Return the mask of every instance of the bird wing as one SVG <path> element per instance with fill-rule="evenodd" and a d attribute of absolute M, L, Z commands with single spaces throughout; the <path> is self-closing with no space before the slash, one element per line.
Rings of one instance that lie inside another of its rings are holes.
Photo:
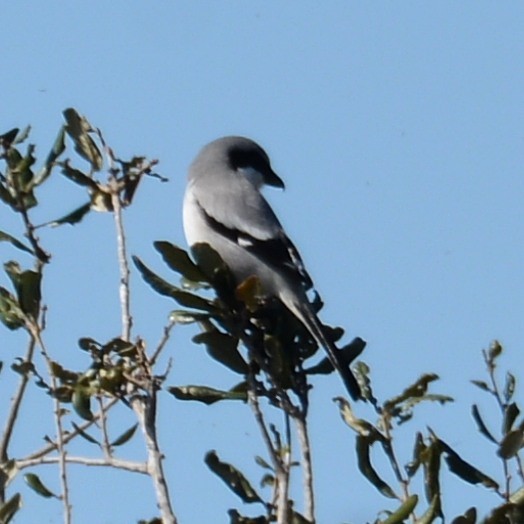
<path fill-rule="evenodd" d="M 213 230 L 237 244 L 254 255 L 264 263 L 278 271 L 284 272 L 286 276 L 300 282 L 307 289 L 312 288 L 312 281 L 305 268 L 297 249 L 287 236 L 272 209 L 259 191 L 246 180 L 236 179 L 234 183 L 224 184 L 218 184 L 213 188 L 206 187 L 199 191 L 199 187 L 196 183 L 193 188 L 194 197 L 207 223 Z"/>

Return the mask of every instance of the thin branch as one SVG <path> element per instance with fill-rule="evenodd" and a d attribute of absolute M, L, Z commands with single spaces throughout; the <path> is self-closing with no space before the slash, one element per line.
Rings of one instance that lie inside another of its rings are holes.
<path fill-rule="evenodd" d="M 154 483 L 157 500 L 157 504 L 159 508 L 163 524 L 176 524 L 177 521 L 172 508 L 167 484 L 162 464 L 163 456 L 159 448 L 155 429 L 156 407 L 156 391 L 152 391 L 148 396 L 135 396 L 131 403 L 139 421 L 144 437 L 148 456 L 147 471 L 151 477 Z"/>
<path fill-rule="evenodd" d="M 315 506 L 311 449 L 306 416 L 300 411 L 293 419 L 295 424 L 301 452 L 301 462 L 303 473 L 304 495 L 304 515 L 307 520 L 313 524 L 315 521 Z"/>
<path fill-rule="evenodd" d="M 105 458 L 108 459 L 111 457 L 111 448 L 107 428 L 107 422 L 106 411 L 103 397 L 98 397 L 98 401 L 100 408 L 100 427 L 102 435 L 102 448 Z"/>
<path fill-rule="evenodd" d="M 38 237 L 35 234 L 35 227 L 30 220 L 25 204 L 21 196 L 19 187 L 17 177 L 14 177 L 14 181 L 19 209 L 19 211 L 22 217 L 26 231 L 25 235 L 28 239 L 31 246 L 37 259 L 37 268 L 39 269 L 50 260 L 51 256 L 40 246 Z"/>
<path fill-rule="evenodd" d="M 84 465 L 85 466 L 110 467 L 135 473 L 148 474 L 147 464 L 124 460 L 111 457 L 97 459 L 93 458 L 67 455 L 65 459 L 67 463 Z M 19 470 L 40 465 L 51 464 L 55 464 L 59 463 L 61 459 L 60 456 L 55 456 L 51 457 L 44 457 L 29 459 L 16 460 L 16 466 Z"/>
<path fill-rule="evenodd" d="M 62 410 L 60 401 L 55 397 L 53 397 L 54 412 L 57 435 L 57 440 L 58 460 L 62 493 L 61 497 L 64 509 L 64 524 L 71 524 L 72 520 L 72 508 L 69 497 L 69 491 L 67 475 L 66 458 L 66 453 L 64 439 L 64 430 L 62 424 Z M 53 391 L 57 390 L 58 384 L 52 369 L 52 360 L 41 337 L 40 328 L 37 323 L 33 321 L 29 321 L 26 326 L 40 346 L 42 354 L 48 366 Z"/>
<path fill-rule="evenodd" d="M 30 379 L 30 373 L 24 373 L 21 377 L 20 382 L 12 400 L 10 409 L 0 443 L 0 459 L 3 463 L 8 460 L 8 454 L 7 452 L 14 428 L 15 423 L 17 418 L 27 385 Z M 32 362 L 36 341 L 35 339 L 31 334 L 28 349 L 24 361 L 24 363 Z"/>
<path fill-rule="evenodd" d="M 155 364 L 161 353 L 164 348 L 169 340 L 172 330 L 176 323 L 174 320 L 170 320 L 168 324 L 164 328 L 163 335 L 156 348 L 153 354 L 149 360 L 152 367 Z"/>
<path fill-rule="evenodd" d="M 248 395 L 248 401 L 260 430 L 274 469 L 276 477 L 276 504 L 277 510 L 276 519 L 279 524 L 288 524 L 289 520 L 289 505 L 288 501 L 289 483 L 289 468 L 286 468 L 280 455 L 278 450 L 275 449 L 263 416 L 258 400 L 254 378 L 251 374 Z"/>
<path fill-rule="evenodd" d="M 383 412 L 382 417 L 383 419 L 382 424 L 385 440 L 381 442 L 384 451 L 391 465 L 396 478 L 403 490 L 404 500 L 406 500 L 409 496 L 409 481 L 404 477 L 392 444 L 393 438 L 390 429 L 390 420 L 386 420 L 386 417 L 389 417 L 389 414 Z"/>
<path fill-rule="evenodd" d="M 117 246 L 118 257 L 120 272 L 120 285 L 119 289 L 122 320 L 122 339 L 129 342 L 131 336 L 132 320 L 130 309 L 130 271 L 127 258 L 126 239 L 124 231 L 122 212 L 122 207 L 120 199 L 120 188 L 116 178 L 112 176 L 110 181 L 111 195 L 111 199 L 116 230 Z"/>
<path fill-rule="evenodd" d="M 80 433 L 96 423 L 101 418 L 101 413 L 94 413 L 93 419 L 84 423 L 76 429 L 70 431 L 62 437 L 62 442 L 65 444 L 77 437 Z M 58 443 L 52 442 L 41 449 L 29 455 L 24 459 L 20 460 L 34 460 L 45 456 L 58 449 Z M 119 399 L 113 398 L 106 406 L 106 412 L 116 404 L 118 403 Z"/>

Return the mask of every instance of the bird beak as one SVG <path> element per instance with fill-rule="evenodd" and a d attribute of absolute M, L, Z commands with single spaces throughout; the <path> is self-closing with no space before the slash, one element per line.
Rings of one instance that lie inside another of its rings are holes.
<path fill-rule="evenodd" d="M 275 172 L 270 169 L 265 173 L 264 180 L 265 184 L 271 186 L 283 189 L 285 189 L 285 185 L 283 181 Z"/>

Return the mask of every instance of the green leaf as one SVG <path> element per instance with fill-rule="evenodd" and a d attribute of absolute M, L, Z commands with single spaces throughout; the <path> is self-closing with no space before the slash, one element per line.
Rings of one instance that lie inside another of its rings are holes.
<path fill-rule="evenodd" d="M 65 129 L 67 133 L 73 141 L 75 146 L 75 151 L 82 157 L 90 163 L 93 171 L 101 171 L 103 164 L 103 160 L 101 152 L 94 141 L 88 133 L 94 131 L 90 123 L 73 108 L 68 108 L 63 113 L 66 123 Z"/>
<path fill-rule="evenodd" d="M 36 147 L 32 144 L 28 146 L 26 155 L 22 157 L 18 150 L 13 148 L 9 149 L 6 154 L 6 159 L 9 169 L 8 173 L 6 175 L 6 179 L 12 181 L 12 186 L 15 187 L 19 195 L 23 198 L 27 195 L 29 195 L 33 186 L 33 178 L 34 176 L 31 167 L 35 162 L 36 160 L 33 154 Z"/>
<path fill-rule="evenodd" d="M 32 126 L 28 125 L 23 130 L 18 133 L 12 143 L 15 145 L 22 143 L 27 139 L 31 131 L 31 127 Z"/>
<path fill-rule="evenodd" d="M 359 469 L 366 479 L 380 491 L 384 496 L 391 498 L 397 498 L 394 492 L 388 484 L 383 480 L 380 477 L 371 464 L 370 455 L 370 449 L 373 442 L 369 437 L 358 434 L 356 440 L 356 448 L 358 464 Z"/>
<path fill-rule="evenodd" d="M 0 524 L 8 524 L 16 513 L 22 506 L 22 500 L 21 495 L 18 493 L 12 497 L 4 504 L 0 508 Z"/>
<path fill-rule="evenodd" d="M 419 432 L 417 432 L 415 440 L 412 459 L 405 467 L 406 472 L 410 478 L 414 476 L 420 467 L 422 454 L 426 448 L 422 434 Z"/>
<path fill-rule="evenodd" d="M 62 174 L 72 181 L 81 186 L 86 187 L 93 191 L 98 191 L 100 188 L 99 184 L 92 178 L 86 174 L 79 170 L 70 166 L 69 161 L 66 161 L 60 165 L 62 165 Z"/>
<path fill-rule="evenodd" d="M 475 524 L 477 520 L 477 512 L 475 507 L 470 507 L 464 514 L 455 518 L 451 523 L 452 524 Z"/>
<path fill-rule="evenodd" d="M 524 445 L 524 428 L 518 428 L 507 433 L 502 440 L 498 449 L 497 454 L 502 458 L 507 460 L 517 455 L 520 450 Z"/>
<path fill-rule="evenodd" d="M 261 457 L 257 455 L 256 457 L 255 455 L 255 460 L 256 464 L 265 469 L 272 471 L 274 471 L 274 468 L 265 460 Z"/>
<path fill-rule="evenodd" d="M 35 178 L 34 185 L 39 185 L 45 181 L 49 176 L 54 166 L 56 161 L 59 157 L 65 150 L 65 128 L 66 127 L 62 126 L 58 134 L 54 144 L 47 157 L 44 165 L 40 171 Z"/>
<path fill-rule="evenodd" d="M 198 313 L 186 310 L 173 310 L 168 317 L 170 321 L 181 325 L 185 325 L 197 322 L 201 322 L 205 321 L 209 319 L 209 315 L 202 313 Z"/>
<path fill-rule="evenodd" d="M 15 143 L 15 140 L 19 132 L 19 128 L 14 128 L 1 135 L 0 136 L 0 146 L 5 149 L 7 149 L 12 146 L 11 145 Z"/>
<path fill-rule="evenodd" d="M 0 287 L 0 320 L 5 326 L 11 330 L 15 330 L 21 327 L 25 324 L 25 316 L 17 300 L 9 291 L 2 287 Z"/>
<path fill-rule="evenodd" d="M 33 154 L 35 145 L 28 145 L 26 156 L 22 156 L 18 150 L 14 148 L 7 149 L 4 155 L 5 160 L 8 168 L 4 178 L 5 184 L 0 191 L 0 197 L 15 210 L 26 210 L 33 207 L 38 203 L 32 189 L 34 184 L 33 178 L 34 176 L 31 167 L 35 161 Z"/>
<path fill-rule="evenodd" d="M 205 457 L 205 462 L 212 472 L 213 472 L 223 480 L 230 489 L 246 503 L 262 502 L 262 500 L 246 478 L 240 471 L 230 464 L 221 461 L 215 451 L 209 451 Z"/>
<path fill-rule="evenodd" d="M 0 200 L 2 201 L 9 206 L 14 209 L 17 209 L 17 200 L 12 196 L 10 192 L 0 179 Z"/>
<path fill-rule="evenodd" d="M 437 518 L 442 517 L 440 495 L 435 495 L 432 500 L 430 505 L 424 514 L 420 518 L 416 519 L 415 524 L 430 524 Z"/>
<path fill-rule="evenodd" d="M 498 357 L 502 354 L 503 350 L 503 348 L 499 341 L 495 340 L 491 343 L 488 353 L 489 363 L 493 365 L 494 365 Z"/>
<path fill-rule="evenodd" d="M 471 380 L 471 383 L 475 385 L 481 389 L 482 390 L 492 393 L 492 389 L 489 386 L 485 381 L 475 380 Z"/>
<path fill-rule="evenodd" d="M 110 444 L 111 447 L 117 447 L 122 445 L 126 443 L 132 438 L 136 431 L 138 427 L 138 423 L 132 426 L 127 430 L 124 432 L 112 442 Z"/>
<path fill-rule="evenodd" d="M 504 409 L 503 429 L 504 435 L 512 430 L 514 422 L 519 415 L 520 411 L 516 403 L 514 401 L 513 403 L 506 405 Z"/>
<path fill-rule="evenodd" d="M 356 359 L 362 353 L 367 343 L 359 337 L 357 337 L 341 348 L 338 353 L 340 357 L 341 362 L 348 365 Z M 329 359 L 330 358 L 325 357 L 317 364 L 309 368 L 305 369 L 306 374 L 329 374 L 333 372 L 334 368 Z"/>
<path fill-rule="evenodd" d="M 340 414 L 344 422 L 359 435 L 366 438 L 371 437 L 374 441 L 379 440 L 383 440 L 384 438 L 374 426 L 366 420 L 356 417 L 351 408 L 351 406 L 347 399 L 343 397 L 336 397 L 332 400 L 339 406 Z"/>
<path fill-rule="evenodd" d="M 188 385 L 188 386 L 169 387 L 168 391 L 180 400 L 188 400 L 201 402 L 209 405 L 222 400 L 236 400 L 247 401 L 247 393 L 244 391 L 237 391 L 233 390 L 227 391 L 219 390 L 205 386 Z"/>
<path fill-rule="evenodd" d="M 63 383 L 68 383 L 75 382 L 78 378 L 78 373 L 67 370 L 62 365 L 55 361 L 50 361 L 50 370 L 52 375 L 57 378 Z"/>
<path fill-rule="evenodd" d="M 224 293 L 230 293 L 235 287 L 235 282 L 229 269 L 218 253 L 208 243 L 198 243 L 191 246 L 191 252 L 199 269 L 203 272 L 207 279 L 219 294 Z"/>
<path fill-rule="evenodd" d="M 30 270 L 22 271 L 18 263 L 13 261 L 10 261 L 4 264 L 5 270 L 12 282 L 15 289 L 20 307 L 25 314 L 37 318 L 39 311 L 39 307 L 41 296 L 40 288 L 41 278 L 41 273 Z"/>
<path fill-rule="evenodd" d="M 88 214 L 91 209 L 91 203 L 89 202 L 77 208 L 71 212 L 57 219 L 48 222 L 48 225 L 54 227 L 66 224 L 74 225 L 78 223 Z"/>
<path fill-rule="evenodd" d="M 154 290 L 163 295 L 171 298 L 178 302 L 181 306 L 213 313 L 217 312 L 216 306 L 210 301 L 188 292 L 170 284 L 150 270 L 147 266 L 144 265 L 138 257 L 134 256 L 132 258 L 135 265 L 140 272 L 143 278 Z"/>
<path fill-rule="evenodd" d="M 41 292 L 40 287 L 42 274 L 31 270 L 25 270 L 20 276 L 20 281 L 19 302 L 22 309 L 27 315 L 31 316 L 35 319 L 37 318 L 40 310 Z"/>
<path fill-rule="evenodd" d="M 2 241 L 6 241 L 10 243 L 15 247 L 23 251 L 27 252 L 31 254 L 34 254 L 33 250 L 14 237 L 5 232 L 0 230 L 0 242 Z"/>
<path fill-rule="evenodd" d="M 98 440 L 93 437 L 86 432 L 79 426 L 74 422 L 72 422 L 72 425 L 75 430 L 75 432 L 87 441 L 100 447 L 101 445 Z"/>
<path fill-rule="evenodd" d="M 515 377 L 512 373 L 508 372 L 507 371 L 504 392 L 504 397 L 507 404 L 510 401 L 513 396 L 515 389 L 516 381 Z"/>
<path fill-rule="evenodd" d="M 397 418 L 398 423 L 400 424 L 411 418 L 413 414 L 413 408 L 418 404 L 424 401 L 435 401 L 443 404 L 447 402 L 452 402 L 453 398 L 445 395 L 437 394 L 431 394 L 427 393 L 428 388 L 430 383 L 438 379 L 438 375 L 434 374 L 424 374 L 414 383 L 407 388 L 399 395 L 389 400 L 384 403 L 384 410 L 390 413 L 393 417 Z"/>
<path fill-rule="evenodd" d="M 229 524 L 268 524 L 268 520 L 265 516 L 253 517 L 249 517 L 243 516 L 235 509 L 229 509 L 228 514 L 230 518 Z M 293 522 L 289 524 L 294 524 Z"/>
<path fill-rule="evenodd" d="M 474 404 L 472 407 L 472 415 L 476 423 L 479 430 L 487 439 L 496 444 L 498 444 L 497 440 L 496 440 L 488 429 L 481 416 L 478 407 Z"/>
<path fill-rule="evenodd" d="M 384 403 L 384 409 L 391 411 L 397 406 L 408 400 L 415 398 L 419 398 L 425 395 L 428 389 L 429 384 L 434 381 L 439 379 L 438 375 L 434 374 L 424 374 L 414 383 L 409 386 L 399 395 L 389 400 Z"/>
<path fill-rule="evenodd" d="M 209 355 L 214 359 L 235 372 L 244 375 L 248 373 L 249 367 L 241 355 L 238 350 L 238 340 L 230 335 L 214 329 L 209 331 L 205 331 L 193 337 L 193 341 L 198 344 L 204 344 Z"/>
<path fill-rule="evenodd" d="M 474 485 L 480 483 L 488 488 L 498 489 L 498 485 L 494 480 L 460 457 L 450 446 L 440 439 L 438 439 L 438 443 L 445 454 L 445 459 L 451 472 L 452 472 L 463 480 Z"/>
<path fill-rule="evenodd" d="M 94 416 L 90 408 L 90 396 L 87 391 L 84 387 L 80 385 L 76 385 L 73 391 L 72 397 L 72 401 L 73 407 L 76 413 L 82 418 L 89 421 L 93 420 Z"/>
<path fill-rule="evenodd" d="M 101 347 L 100 350 L 102 353 L 107 354 L 115 353 L 121 355 L 129 356 L 136 353 L 136 345 L 119 337 L 115 337 Z"/>
<path fill-rule="evenodd" d="M 95 340 L 89 337 L 83 337 L 78 340 L 78 344 L 81 349 L 88 352 L 93 353 L 97 353 L 99 352 L 101 348 L 101 344 Z"/>
<path fill-rule="evenodd" d="M 209 282 L 205 275 L 191 259 L 186 251 L 177 246 L 166 241 L 157 241 L 153 243 L 156 250 L 161 254 L 163 259 L 170 269 L 179 273 L 188 280 L 196 282 Z"/>
<path fill-rule="evenodd" d="M 30 488 L 38 494 L 46 498 L 59 498 L 45 486 L 37 475 L 32 473 L 28 473 L 24 475 L 24 479 Z"/>
<path fill-rule="evenodd" d="M 523 508 L 524 504 L 524 486 L 523 486 L 515 492 L 511 494 L 510 499 L 509 499 L 511 503 L 518 505 Z"/>
<path fill-rule="evenodd" d="M 442 448 L 439 443 L 437 438 L 433 436 L 431 444 L 425 447 L 421 454 L 421 459 L 424 469 L 424 485 L 426 493 L 426 498 L 432 502 L 436 499 L 438 502 L 437 510 L 439 516 L 441 512 L 440 499 L 440 472 Z"/>
<path fill-rule="evenodd" d="M 35 367 L 33 363 L 28 361 L 25 361 L 19 357 L 14 361 L 10 368 L 15 372 L 23 376 L 28 376 L 32 373 L 36 373 Z"/>
<path fill-rule="evenodd" d="M 418 496 L 414 494 L 410 496 L 392 513 L 384 520 L 379 521 L 377 524 L 403 524 L 407 518 L 408 519 L 410 515 L 414 510 L 418 502 Z"/>

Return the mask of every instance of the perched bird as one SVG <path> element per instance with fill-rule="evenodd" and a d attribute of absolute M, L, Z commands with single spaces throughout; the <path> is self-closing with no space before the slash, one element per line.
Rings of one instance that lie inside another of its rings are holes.
<path fill-rule="evenodd" d="M 183 208 L 184 230 L 188 244 L 207 243 L 218 253 L 229 267 L 238 285 L 251 276 L 258 277 L 264 294 L 278 298 L 305 327 L 315 341 L 324 348 L 332 364 L 341 376 L 348 391 L 355 400 L 361 397 L 360 388 L 348 365 L 341 361 L 338 349 L 325 333 L 323 326 L 312 307 L 306 293 L 312 286 L 312 281 L 305 269 L 298 251 L 289 239 L 272 209 L 261 193 L 262 186 L 266 185 L 284 188 L 284 183 L 272 169 L 268 155 L 258 144 L 248 138 L 231 136 L 218 139 L 204 146 L 190 166 Z"/>

